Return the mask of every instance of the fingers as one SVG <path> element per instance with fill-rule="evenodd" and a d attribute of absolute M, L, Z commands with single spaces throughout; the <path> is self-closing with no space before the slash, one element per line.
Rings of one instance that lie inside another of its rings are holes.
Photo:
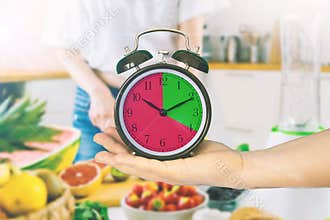
<path fill-rule="evenodd" d="M 93 113 L 92 113 L 90 110 L 89 115 L 90 120 L 94 126 L 98 127 L 97 122 L 97 117 L 95 117 Z"/>
<path fill-rule="evenodd" d="M 160 180 L 159 178 L 147 169 L 145 165 L 143 170 L 133 166 L 134 163 L 138 163 L 135 156 L 128 154 L 126 154 L 118 155 L 107 152 L 101 152 L 96 155 L 95 160 L 98 162 L 108 164 L 111 166 L 115 167 L 121 171 L 128 174 L 135 176 L 136 176 L 149 180 L 156 181 Z"/>
<path fill-rule="evenodd" d="M 106 152 L 101 152 L 96 155 L 95 159 L 99 162 L 108 164 L 122 171 L 131 175 L 138 176 L 148 180 L 166 182 L 174 184 L 186 184 L 190 179 L 185 175 L 189 173 L 186 169 L 186 164 L 183 159 L 178 160 L 168 161 L 160 161 L 131 155 L 127 153 L 121 154 L 114 154 Z"/>
<path fill-rule="evenodd" d="M 114 118 L 112 117 L 108 119 L 107 119 L 105 123 L 105 127 L 104 127 L 103 131 L 107 130 L 109 128 L 115 127 Z"/>
<path fill-rule="evenodd" d="M 102 131 L 104 131 L 111 127 L 115 127 L 114 119 L 112 115 L 110 114 L 104 114 L 104 115 L 92 113 L 94 112 L 90 110 L 89 117 L 93 125 L 97 127 Z"/>
<path fill-rule="evenodd" d="M 125 145 L 124 146 L 122 142 L 116 141 L 118 140 L 104 133 L 99 133 L 94 136 L 94 141 L 99 144 L 103 146 L 109 151 L 116 154 L 124 153 L 128 153 L 128 151 Z"/>
<path fill-rule="evenodd" d="M 116 128 L 114 127 L 110 127 L 108 128 L 104 131 L 104 132 L 112 137 L 118 142 L 123 144 L 124 145 L 125 145 L 118 133 Z"/>
<path fill-rule="evenodd" d="M 116 126 L 114 124 L 114 122 L 112 118 L 103 118 L 105 117 L 99 119 L 99 127 L 101 131 L 104 131 L 111 127 L 112 127 Z"/>

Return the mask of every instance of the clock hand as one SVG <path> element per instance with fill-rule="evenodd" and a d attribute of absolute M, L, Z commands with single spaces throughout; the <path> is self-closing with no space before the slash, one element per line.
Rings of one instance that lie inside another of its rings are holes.
<path fill-rule="evenodd" d="M 177 104 L 173 106 L 168 109 L 164 110 L 167 112 L 168 112 L 186 103 L 194 99 L 193 98 L 193 97 L 190 98 Z"/>
<path fill-rule="evenodd" d="M 160 112 L 163 110 L 159 108 L 155 105 L 149 101 L 146 100 L 142 98 L 143 101 L 151 107 L 155 109 Z"/>

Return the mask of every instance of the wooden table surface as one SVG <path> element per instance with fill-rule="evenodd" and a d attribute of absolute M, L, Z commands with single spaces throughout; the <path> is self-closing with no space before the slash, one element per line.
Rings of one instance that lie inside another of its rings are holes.
<path fill-rule="evenodd" d="M 16 82 L 21 81 L 42 80 L 55 79 L 68 78 L 69 74 L 64 71 L 51 71 L 47 72 L 43 71 L 12 71 L 0 70 L 0 82 Z M 281 71 L 281 65 L 271 64 L 254 64 L 244 63 L 234 64 L 226 63 L 210 62 L 210 70 L 235 70 L 258 71 Z M 330 66 L 322 66 L 322 72 L 326 73 L 330 73 Z"/>

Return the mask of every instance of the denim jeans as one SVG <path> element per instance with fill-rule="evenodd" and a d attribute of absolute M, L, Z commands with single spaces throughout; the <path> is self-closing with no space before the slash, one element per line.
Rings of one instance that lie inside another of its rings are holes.
<path fill-rule="evenodd" d="M 101 151 L 106 150 L 102 146 L 94 142 L 93 138 L 95 134 L 100 132 L 99 128 L 95 127 L 92 123 L 89 117 L 90 102 L 90 98 L 88 94 L 81 88 L 77 87 L 75 100 L 74 103 L 74 113 L 73 126 L 81 131 L 82 134 L 81 139 L 81 144 L 75 159 L 75 162 L 93 159 L 96 154 Z M 117 95 L 119 90 L 116 88 L 109 87 L 109 89 L 115 98 Z M 109 111 L 113 111 L 113 109 L 109 109 Z"/>

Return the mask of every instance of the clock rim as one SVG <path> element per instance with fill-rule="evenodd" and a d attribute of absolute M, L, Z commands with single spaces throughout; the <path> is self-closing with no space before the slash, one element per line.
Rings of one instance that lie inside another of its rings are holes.
<path fill-rule="evenodd" d="M 123 141 L 128 147 L 131 150 L 137 154 L 135 155 L 146 157 L 151 159 L 166 160 L 176 159 L 186 157 L 190 155 L 198 146 L 204 139 L 208 131 L 210 126 L 211 116 L 212 115 L 210 98 L 204 86 L 199 79 L 186 69 L 172 64 L 163 63 L 159 63 L 144 67 L 138 70 L 131 75 L 123 84 L 120 88 L 116 100 L 115 111 L 114 113 L 116 128 L 119 135 Z M 191 79 L 194 82 L 201 92 L 205 102 L 206 113 L 205 124 L 203 129 L 201 133 L 194 143 L 190 147 L 179 153 L 171 155 L 167 155 L 163 156 L 159 155 L 152 155 L 145 152 L 134 146 L 134 145 L 126 136 L 121 126 L 119 112 L 121 100 L 124 93 L 126 89 L 131 83 L 133 81 L 140 75 L 146 72 L 152 70 L 156 69 L 171 69 L 179 72 Z"/>

